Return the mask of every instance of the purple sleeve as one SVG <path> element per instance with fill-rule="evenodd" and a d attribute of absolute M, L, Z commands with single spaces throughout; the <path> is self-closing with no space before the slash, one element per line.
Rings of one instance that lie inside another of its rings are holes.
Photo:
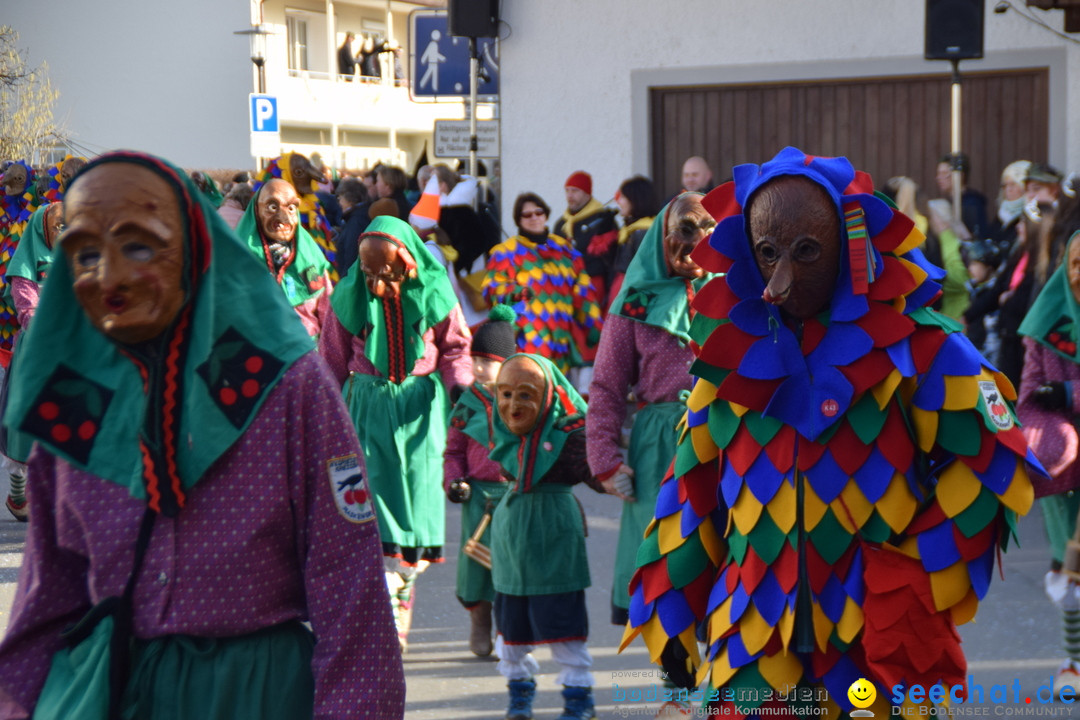
<path fill-rule="evenodd" d="M 626 415 L 626 398 L 633 383 L 638 360 L 634 342 L 633 321 L 616 315 L 610 315 L 601 335 L 594 368 L 594 374 L 589 390 L 589 407 L 586 419 L 586 431 L 588 464 L 593 475 L 602 475 L 616 468 L 623 460 L 619 445 L 623 422 Z"/>
<path fill-rule="evenodd" d="M 328 317 L 331 313 L 331 298 L 333 290 L 333 284 L 328 273 L 324 273 L 324 281 L 326 290 L 318 297 L 318 301 L 315 310 L 315 314 L 318 321 L 320 334 L 323 325 Z"/>
<path fill-rule="evenodd" d="M 467 464 L 467 451 L 470 438 L 460 430 L 452 426 L 448 430 L 446 446 L 444 453 L 444 481 L 443 486 L 445 491 L 453 480 L 464 478 L 468 475 Z"/>
<path fill-rule="evenodd" d="M 455 305 L 445 319 L 434 327 L 434 341 L 438 349 L 437 368 L 448 391 L 457 385 L 471 385 L 473 381 L 472 364 L 470 355 L 471 335 L 459 305 Z"/>
<path fill-rule="evenodd" d="M 10 279 L 12 297 L 17 310 L 18 320 L 22 327 L 27 327 L 36 309 L 39 299 L 40 290 L 38 284 L 26 278 L 13 276 Z"/>
<path fill-rule="evenodd" d="M 312 663 L 315 682 L 315 718 L 322 720 L 386 719 L 403 717 L 405 686 L 400 650 L 391 612 L 382 563 L 380 538 L 374 514 L 361 523 L 349 519 L 341 508 L 346 503 L 331 474 L 329 461 L 356 456 L 361 474 L 366 475 L 364 461 L 349 416 L 334 379 L 321 361 L 316 361 L 305 378 L 302 390 L 291 397 L 291 416 L 304 419 L 289 437 L 290 453 L 296 460 L 297 476 L 291 479 L 297 503 L 297 544 L 303 571 L 309 618 L 317 640 Z"/>
<path fill-rule="evenodd" d="M 333 375 L 337 379 L 339 386 L 343 386 L 349 375 L 348 364 L 351 356 L 352 344 L 352 336 L 344 327 L 337 318 L 329 303 L 326 308 L 327 313 L 323 320 L 318 346 L 319 353 L 323 358 Z"/>
<path fill-rule="evenodd" d="M 1024 361 L 1018 393 L 1017 408 L 1019 413 L 1021 408 L 1034 409 L 1039 408 L 1032 400 L 1032 395 L 1039 386 L 1051 380 L 1065 380 L 1065 378 L 1048 378 L 1044 367 L 1043 358 L 1043 349 L 1041 345 L 1029 337 L 1023 337 L 1022 341 L 1025 347 L 1024 356 Z"/>
<path fill-rule="evenodd" d="M 29 459 L 27 490 L 32 521 L 29 525 L 16 593 L 6 634 L 0 646 L 0 719 L 9 720 L 28 718 L 37 700 L 49 669 L 52 655 L 64 645 L 59 634 L 88 611 L 92 604 L 87 589 L 87 563 L 85 558 L 58 547 L 55 519 L 53 514 L 55 487 L 55 458 L 36 448 Z"/>
<path fill-rule="evenodd" d="M 1073 476 L 1077 475 L 1076 459 L 1080 444 L 1080 438 L 1068 412 L 1046 409 L 1033 400 L 1033 392 L 1038 386 L 1047 382 L 1072 380 L 1074 395 L 1079 373 L 1066 373 L 1067 367 L 1059 367 L 1058 357 L 1051 351 L 1030 338 L 1024 336 L 1025 356 L 1017 408 L 1017 414 L 1022 426 L 1022 430 L 1032 450 L 1062 490 L 1071 488 Z M 1076 364 L 1069 363 L 1074 369 Z"/>

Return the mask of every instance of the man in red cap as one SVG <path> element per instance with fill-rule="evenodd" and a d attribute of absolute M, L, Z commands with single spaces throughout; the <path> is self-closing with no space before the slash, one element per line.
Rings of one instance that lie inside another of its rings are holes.
<path fill-rule="evenodd" d="M 565 184 L 565 190 L 568 208 L 554 226 L 554 234 L 569 239 L 584 258 L 586 271 L 591 278 L 601 309 L 607 309 L 607 291 L 610 286 L 618 235 L 615 212 L 608 209 L 592 196 L 592 177 L 584 171 L 576 171 L 570 175 Z"/>

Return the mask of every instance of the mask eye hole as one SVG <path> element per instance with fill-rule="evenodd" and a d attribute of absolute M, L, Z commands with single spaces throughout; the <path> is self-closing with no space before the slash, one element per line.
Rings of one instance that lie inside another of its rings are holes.
<path fill-rule="evenodd" d="M 759 259 L 766 264 L 774 264 L 780 255 L 777 249 L 771 242 L 759 242 L 755 247 L 755 251 Z"/>
<path fill-rule="evenodd" d="M 820 244 L 812 240 L 801 240 L 796 245 L 794 255 L 796 261 L 806 263 L 816 261 L 821 255 L 821 248 Z"/>

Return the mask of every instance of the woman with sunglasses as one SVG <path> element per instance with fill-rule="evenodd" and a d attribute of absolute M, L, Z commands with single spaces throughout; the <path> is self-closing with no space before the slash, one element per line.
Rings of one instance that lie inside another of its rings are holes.
<path fill-rule="evenodd" d="M 591 362 L 595 355 L 602 325 L 601 311 L 590 276 L 585 272 L 583 258 L 568 240 L 548 233 L 549 206 L 536 193 L 528 192 L 518 196 L 514 204 L 513 217 L 518 228 L 518 235 L 494 247 L 491 251 L 483 286 L 484 296 L 490 303 L 512 304 L 517 316 L 517 345 L 519 352 L 537 354 L 552 360 L 564 374 L 570 367 Z"/>

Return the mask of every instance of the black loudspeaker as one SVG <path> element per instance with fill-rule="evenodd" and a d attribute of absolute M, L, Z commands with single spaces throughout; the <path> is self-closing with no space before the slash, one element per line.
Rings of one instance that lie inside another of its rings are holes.
<path fill-rule="evenodd" d="M 495 38 L 498 32 L 499 13 L 498 0 L 449 0 L 448 9 L 448 28 L 450 35 L 454 36 L 478 38 L 483 37 Z"/>
<path fill-rule="evenodd" d="M 984 17 L 984 0 L 927 0 L 925 20 L 925 58 L 930 60 L 983 58 Z"/>

